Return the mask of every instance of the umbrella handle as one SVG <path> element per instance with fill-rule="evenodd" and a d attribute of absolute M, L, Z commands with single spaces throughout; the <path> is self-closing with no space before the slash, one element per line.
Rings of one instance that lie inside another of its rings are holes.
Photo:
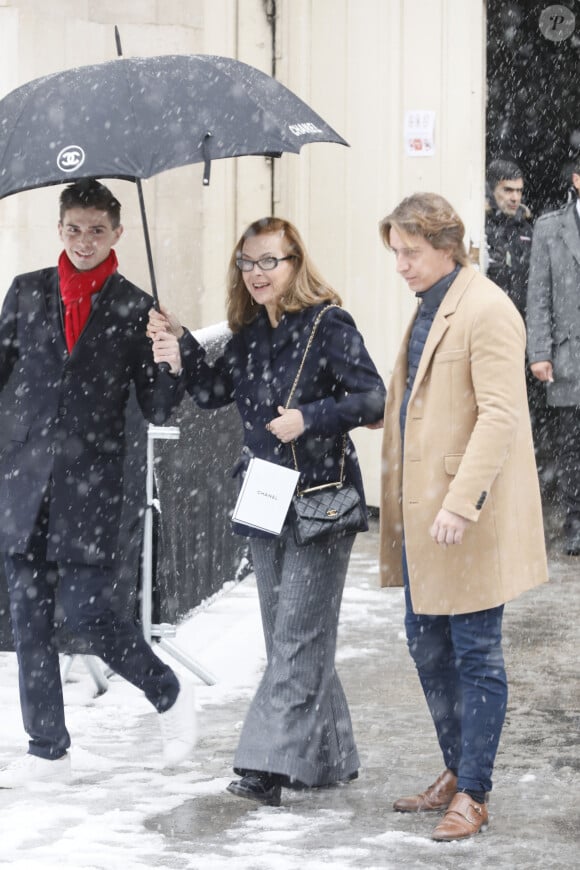
<path fill-rule="evenodd" d="M 142 221 L 149 271 L 150 275 L 151 287 L 155 309 L 160 312 L 160 306 L 153 260 L 146 212 L 141 179 L 135 178 L 137 188 Z M 163 372 L 170 372 L 170 365 L 166 362 L 162 362 L 158 364 L 159 370 Z"/>
<path fill-rule="evenodd" d="M 152 293 L 156 310 L 160 310 L 155 271 L 154 266 L 150 238 L 148 224 L 143 193 L 142 183 L 140 178 L 135 179 L 137 189 L 145 243 L 150 279 Z"/>

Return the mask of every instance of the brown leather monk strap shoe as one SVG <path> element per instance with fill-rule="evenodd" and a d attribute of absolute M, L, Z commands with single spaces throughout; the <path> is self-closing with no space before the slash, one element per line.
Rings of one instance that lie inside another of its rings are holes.
<path fill-rule="evenodd" d="M 447 808 L 456 794 L 457 786 L 457 777 L 447 768 L 437 779 L 437 780 L 422 793 L 415 795 L 401 798 L 394 802 L 393 809 L 399 812 L 420 812 L 435 811 Z"/>
<path fill-rule="evenodd" d="M 487 828 L 488 822 L 488 809 L 485 803 L 481 804 L 473 800 L 467 793 L 457 793 L 450 804 L 442 820 L 435 828 L 432 833 L 432 839 L 439 841 L 448 841 L 468 838 Z"/>

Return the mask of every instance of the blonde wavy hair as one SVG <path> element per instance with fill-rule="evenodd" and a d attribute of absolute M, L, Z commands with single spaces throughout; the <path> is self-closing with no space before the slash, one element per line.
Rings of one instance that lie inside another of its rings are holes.
<path fill-rule="evenodd" d="M 293 278 L 285 295 L 279 301 L 277 313 L 278 320 L 284 312 L 296 312 L 323 302 L 330 302 L 342 306 L 342 301 L 338 293 L 325 282 L 308 255 L 303 241 L 296 227 L 285 219 L 274 217 L 263 217 L 249 225 L 236 244 L 229 263 L 227 278 L 228 293 L 227 302 L 227 318 L 230 329 L 235 333 L 253 321 L 257 316 L 261 306 L 255 304 L 244 283 L 242 272 L 237 265 L 237 260 L 241 255 L 244 243 L 249 238 L 270 233 L 280 234 L 283 239 L 284 254 L 293 256 L 291 263 L 294 270 Z"/>
<path fill-rule="evenodd" d="M 404 199 L 390 214 L 379 223 L 379 231 L 385 246 L 390 247 L 390 234 L 393 227 L 402 236 L 422 236 L 437 250 L 449 250 L 454 261 L 464 267 L 470 263 L 464 242 L 465 228 L 462 220 L 447 200 L 438 194 L 432 193 L 416 193 Z"/>

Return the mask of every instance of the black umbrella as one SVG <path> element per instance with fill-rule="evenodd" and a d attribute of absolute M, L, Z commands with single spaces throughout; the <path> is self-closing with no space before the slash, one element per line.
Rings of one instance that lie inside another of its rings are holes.
<path fill-rule="evenodd" d="M 66 183 L 87 177 L 123 179 L 137 181 L 154 299 L 158 301 L 140 181 L 170 168 L 201 162 L 205 163 L 204 184 L 209 184 L 210 160 L 245 155 L 279 156 L 284 152 L 298 153 L 304 144 L 320 142 L 347 144 L 320 116 L 281 83 L 255 68 L 232 58 L 208 55 L 171 55 L 152 57 L 125 58 L 48 75 L 17 88 L 0 101 L 0 197 L 43 186 Z"/>

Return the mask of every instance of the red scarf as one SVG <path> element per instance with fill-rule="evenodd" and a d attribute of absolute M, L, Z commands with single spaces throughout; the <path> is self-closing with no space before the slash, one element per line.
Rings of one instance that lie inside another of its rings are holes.
<path fill-rule="evenodd" d="M 112 248 L 109 256 L 94 269 L 85 271 L 77 270 L 64 250 L 61 254 L 58 263 L 58 271 L 61 296 L 65 307 L 65 334 L 67 346 L 70 354 L 88 319 L 91 309 L 91 301 L 92 295 L 100 291 L 107 278 L 117 270 L 118 262 L 115 252 Z"/>

